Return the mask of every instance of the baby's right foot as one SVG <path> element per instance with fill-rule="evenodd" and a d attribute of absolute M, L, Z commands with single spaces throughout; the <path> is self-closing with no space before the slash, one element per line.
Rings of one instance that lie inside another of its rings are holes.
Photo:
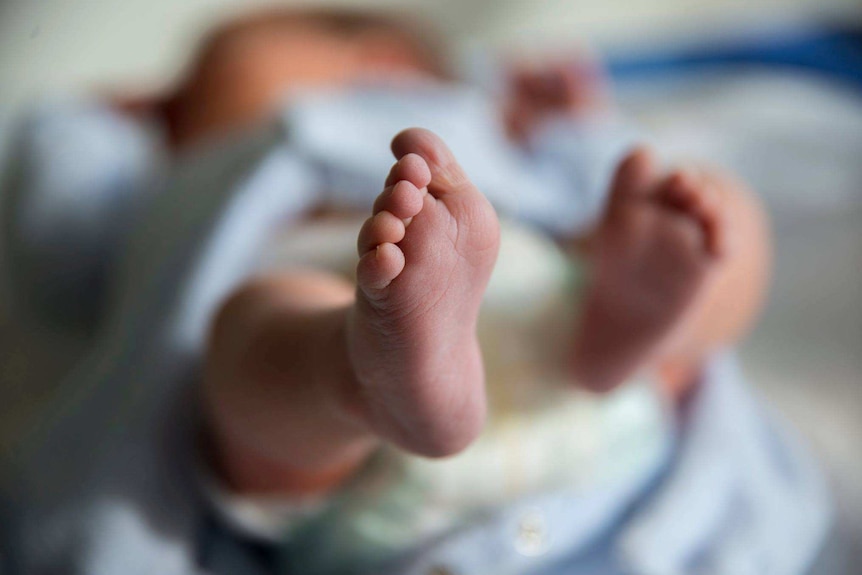
<path fill-rule="evenodd" d="M 606 213 L 599 227 L 593 265 L 593 278 L 586 299 L 574 357 L 576 374 L 587 387 L 599 391 L 611 389 L 648 362 L 685 323 L 708 279 L 719 264 L 726 250 L 726 227 L 716 190 L 694 173 L 676 171 L 661 179 L 657 174 L 653 159 L 647 150 L 637 150 L 629 155 L 618 168 Z"/>
<path fill-rule="evenodd" d="M 495 212 L 484 196 L 473 186 L 442 141 L 429 131 L 413 129 L 401 133 L 393 140 L 392 149 L 398 159 L 358 239 L 357 298 L 347 324 L 348 350 L 359 388 L 358 409 L 371 428 L 381 436 L 410 451 L 429 456 L 445 456 L 461 450 L 478 435 L 485 418 L 484 370 L 475 330 L 479 306 L 496 259 L 499 243 L 499 227 Z"/>

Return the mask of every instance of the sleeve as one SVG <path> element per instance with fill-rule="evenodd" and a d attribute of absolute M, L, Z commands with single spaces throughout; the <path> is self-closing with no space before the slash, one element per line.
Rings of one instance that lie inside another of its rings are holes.
<path fill-rule="evenodd" d="M 108 268 L 124 237 L 129 221 L 143 197 L 156 159 L 155 137 L 139 124 L 114 112 L 97 102 L 79 101 L 52 101 L 39 104 L 19 122 L 13 134 L 0 195 L 3 215 L 5 275 L 8 279 L 14 309 L 53 325 L 86 324 L 95 320 L 101 301 Z"/>
<path fill-rule="evenodd" d="M 566 119 L 552 120 L 541 126 L 530 138 L 528 145 L 528 163 L 549 182 L 549 187 L 560 191 L 561 196 L 553 201 L 554 209 L 546 215 L 547 226 L 551 231 L 560 235 L 579 235 L 589 230 L 595 223 L 603 211 L 612 178 L 616 167 L 627 151 L 645 139 L 645 135 L 621 118 L 602 118 L 590 121 Z"/>

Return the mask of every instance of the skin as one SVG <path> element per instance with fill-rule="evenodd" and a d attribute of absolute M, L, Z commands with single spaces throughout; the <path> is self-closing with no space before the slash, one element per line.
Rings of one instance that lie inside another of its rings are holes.
<path fill-rule="evenodd" d="M 252 279 L 225 302 L 212 324 L 201 391 L 212 461 L 235 491 L 303 496 L 326 494 L 351 476 L 382 441 L 419 455 L 437 457 L 459 452 L 479 434 L 485 417 L 484 374 L 475 334 L 476 313 L 499 245 L 496 217 L 481 193 L 472 186 L 442 142 L 429 132 L 413 130 L 399 135 L 392 144 L 397 161 L 358 239 L 358 286 L 319 272 L 287 273 Z M 572 347 L 572 371 L 581 384 L 599 392 L 613 389 L 638 370 L 657 370 L 670 397 L 680 399 L 694 386 L 703 361 L 715 350 L 738 341 L 756 316 L 768 281 L 770 254 L 767 226 L 760 206 L 744 187 L 722 172 L 700 167 L 661 173 L 648 150 L 635 150 L 619 165 L 607 211 L 591 237 L 561 239 L 577 246 L 595 271 Z M 296 86 L 340 87 L 372 74 L 397 79 L 417 74 L 440 75 L 404 36 L 377 29 L 337 35 L 318 22 L 293 15 L 274 24 L 271 16 L 246 20 L 216 33 L 185 79 L 167 97 L 118 101 L 131 112 L 157 114 L 165 121 L 173 148 L 180 151 L 265 119 L 280 102 L 284 91 Z M 548 119 L 581 117 L 585 111 L 608 108 L 592 77 L 587 85 L 563 66 L 514 70 L 511 97 L 503 109 L 512 136 L 520 139 Z"/>

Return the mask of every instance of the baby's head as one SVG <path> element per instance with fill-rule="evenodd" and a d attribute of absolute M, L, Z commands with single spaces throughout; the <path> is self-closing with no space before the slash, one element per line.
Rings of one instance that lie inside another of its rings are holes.
<path fill-rule="evenodd" d="M 332 10 L 275 9 L 233 21 L 211 33 L 203 43 L 190 68 L 164 106 L 171 143 L 175 148 L 182 148 L 201 140 L 254 123 L 272 112 L 288 91 L 298 88 L 337 88 L 371 77 L 390 80 L 419 75 L 438 77 L 446 76 L 444 61 L 431 39 L 408 20 L 374 13 Z"/>

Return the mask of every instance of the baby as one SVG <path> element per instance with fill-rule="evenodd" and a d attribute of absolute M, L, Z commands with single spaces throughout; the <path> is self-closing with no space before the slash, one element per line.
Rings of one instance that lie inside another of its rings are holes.
<path fill-rule="evenodd" d="M 345 530 L 349 510 L 371 482 L 395 494 L 393 466 L 407 466 L 416 456 L 453 461 L 482 435 L 488 413 L 482 346 L 477 331 L 482 301 L 497 260 L 502 226 L 491 203 L 473 183 L 443 140 L 428 130 L 412 127 L 397 134 L 390 144 L 395 160 L 356 238 L 355 284 L 326 269 L 289 269 L 259 274 L 238 287 L 215 314 L 205 351 L 199 395 L 205 422 L 201 440 L 212 475 L 235 496 L 287 502 L 292 544 L 283 562 L 299 572 L 392 572 L 405 553 L 457 532 L 464 517 L 432 520 L 402 549 L 392 545 L 357 551 L 326 531 Z M 662 401 L 681 411 L 697 390 L 712 356 L 740 339 L 759 310 L 769 272 L 770 250 L 764 215 L 747 189 L 722 171 L 701 167 L 662 171 L 650 150 L 642 147 L 629 151 L 615 166 L 601 216 L 588 230 L 555 238 L 573 258 L 590 269 L 582 288 L 570 295 L 578 310 L 567 333 L 565 368 L 569 389 L 548 396 L 564 404 L 577 386 L 595 392 L 610 392 L 641 374 L 649 374 Z M 307 88 L 338 90 L 374 80 L 396 91 L 450 80 L 432 44 L 402 22 L 360 13 L 292 11 L 266 13 L 232 24 L 211 37 L 180 86 L 165 98 L 113 98 L 113 105 L 124 113 L 159 119 L 176 156 L 192 154 L 209 142 L 266 121 L 283 103 L 284 94 Z M 516 145 L 529 153 L 535 134 L 550 124 L 567 125 L 608 108 L 596 70 L 555 66 L 517 69 L 499 115 Z M 520 524 L 524 555 L 543 554 L 541 519 Z M 326 222 L 345 207 L 321 202 L 307 215 L 310 222 Z M 540 410 L 521 420 L 515 436 L 542 424 L 548 411 Z M 400 455 L 382 462 L 374 454 L 393 448 Z M 551 439 L 564 447 L 570 439 L 557 433 Z M 608 562 L 601 572 L 627 572 Z M 588 514 L 589 502 L 574 510 Z"/>
<path fill-rule="evenodd" d="M 495 210 L 468 178 L 442 140 L 426 130 L 410 128 L 395 137 L 391 147 L 396 160 L 357 238 L 359 260 L 355 288 L 339 277 L 318 273 L 284 273 L 254 279 L 225 303 L 215 321 L 207 354 L 204 390 L 222 470 L 236 489 L 304 493 L 329 490 L 348 478 L 381 440 L 417 454 L 439 458 L 462 451 L 480 432 L 485 415 L 483 367 L 475 330 L 479 306 L 497 255 L 500 231 Z M 759 205 L 743 187 L 719 171 L 698 167 L 661 173 L 650 151 L 642 148 L 628 153 L 616 170 L 604 215 L 588 237 L 562 238 L 589 259 L 592 271 L 571 350 L 571 372 L 580 383 L 593 391 L 610 391 L 638 371 L 657 370 L 668 394 L 680 400 L 710 353 L 733 343 L 749 325 L 760 304 L 769 266 L 767 234 Z M 265 117 L 286 90 L 296 84 L 335 86 L 373 74 L 406 82 L 403 76 L 434 75 L 437 71 L 419 57 L 423 46 L 397 28 L 365 29 L 348 39 L 329 30 L 328 18 L 294 16 L 283 21 L 270 16 L 236 26 L 217 36 L 171 108 L 170 133 L 177 146 Z M 534 123 L 578 115 L 581 85 L 569 69 L 521 73 L 510 109 L 517 108 L 519 134 L 527 116 Z M 192 105 L 185 100 L 205 91 L 209 95 Z"/>
<path fill-rule="evenodd" d="M 278 495 L 300 501 L 338 492 L 384 443 L 424 457 L 446 457 L 461 452 L 481 434 L 487 410 L 482 354 L 477 336 L 478 311 L 498 253 L 500 226 L 493 207 L 471 182 L 443 141 L 428 131 L 409 128 L 391 142 L 396 161 L 359 234 L 355 287 L 340 276 L 319 271 L 280 272 L 255 278 L 229 298 L 216 316 L 206 355 L 202 396 L 208 417 L 212 460 L 228 485 L 238 493 Z M 583 298 L 570 347 L 570 376 L 588 389 L 605 392 L 643 371 L 657 372 L 667 395 L 679 402 L 712 352 L 733 343 L 750 323 L 760 303 L 768 271 L 768 240 L 759 206 L 742 186 L 717 170 L 692 169 L 661 172 L 648 149 L 630 151 L 616 170 L 604 214 L 588 238 L 563 238 L 579 245 L 592 270 Z M 215 39 L 175 105 L 171 132 L 177 144 L 262 117 L 292 84 L 338 86 L 369 75 L 405 82 L 416 76 L 441 77 L 423 46 L 399 28 L 360 26 L 353 37 L 332 33 L 327 18 L 278 22 L 271 18 L 231 29 Z M 544 121 L 573 118 L 598 105 L 598 78 L 563 68 L 519 72 L 507 109 L 511 132 L 524 138 Z M 229 76 L 233 64 L 243 80 Z"/>

